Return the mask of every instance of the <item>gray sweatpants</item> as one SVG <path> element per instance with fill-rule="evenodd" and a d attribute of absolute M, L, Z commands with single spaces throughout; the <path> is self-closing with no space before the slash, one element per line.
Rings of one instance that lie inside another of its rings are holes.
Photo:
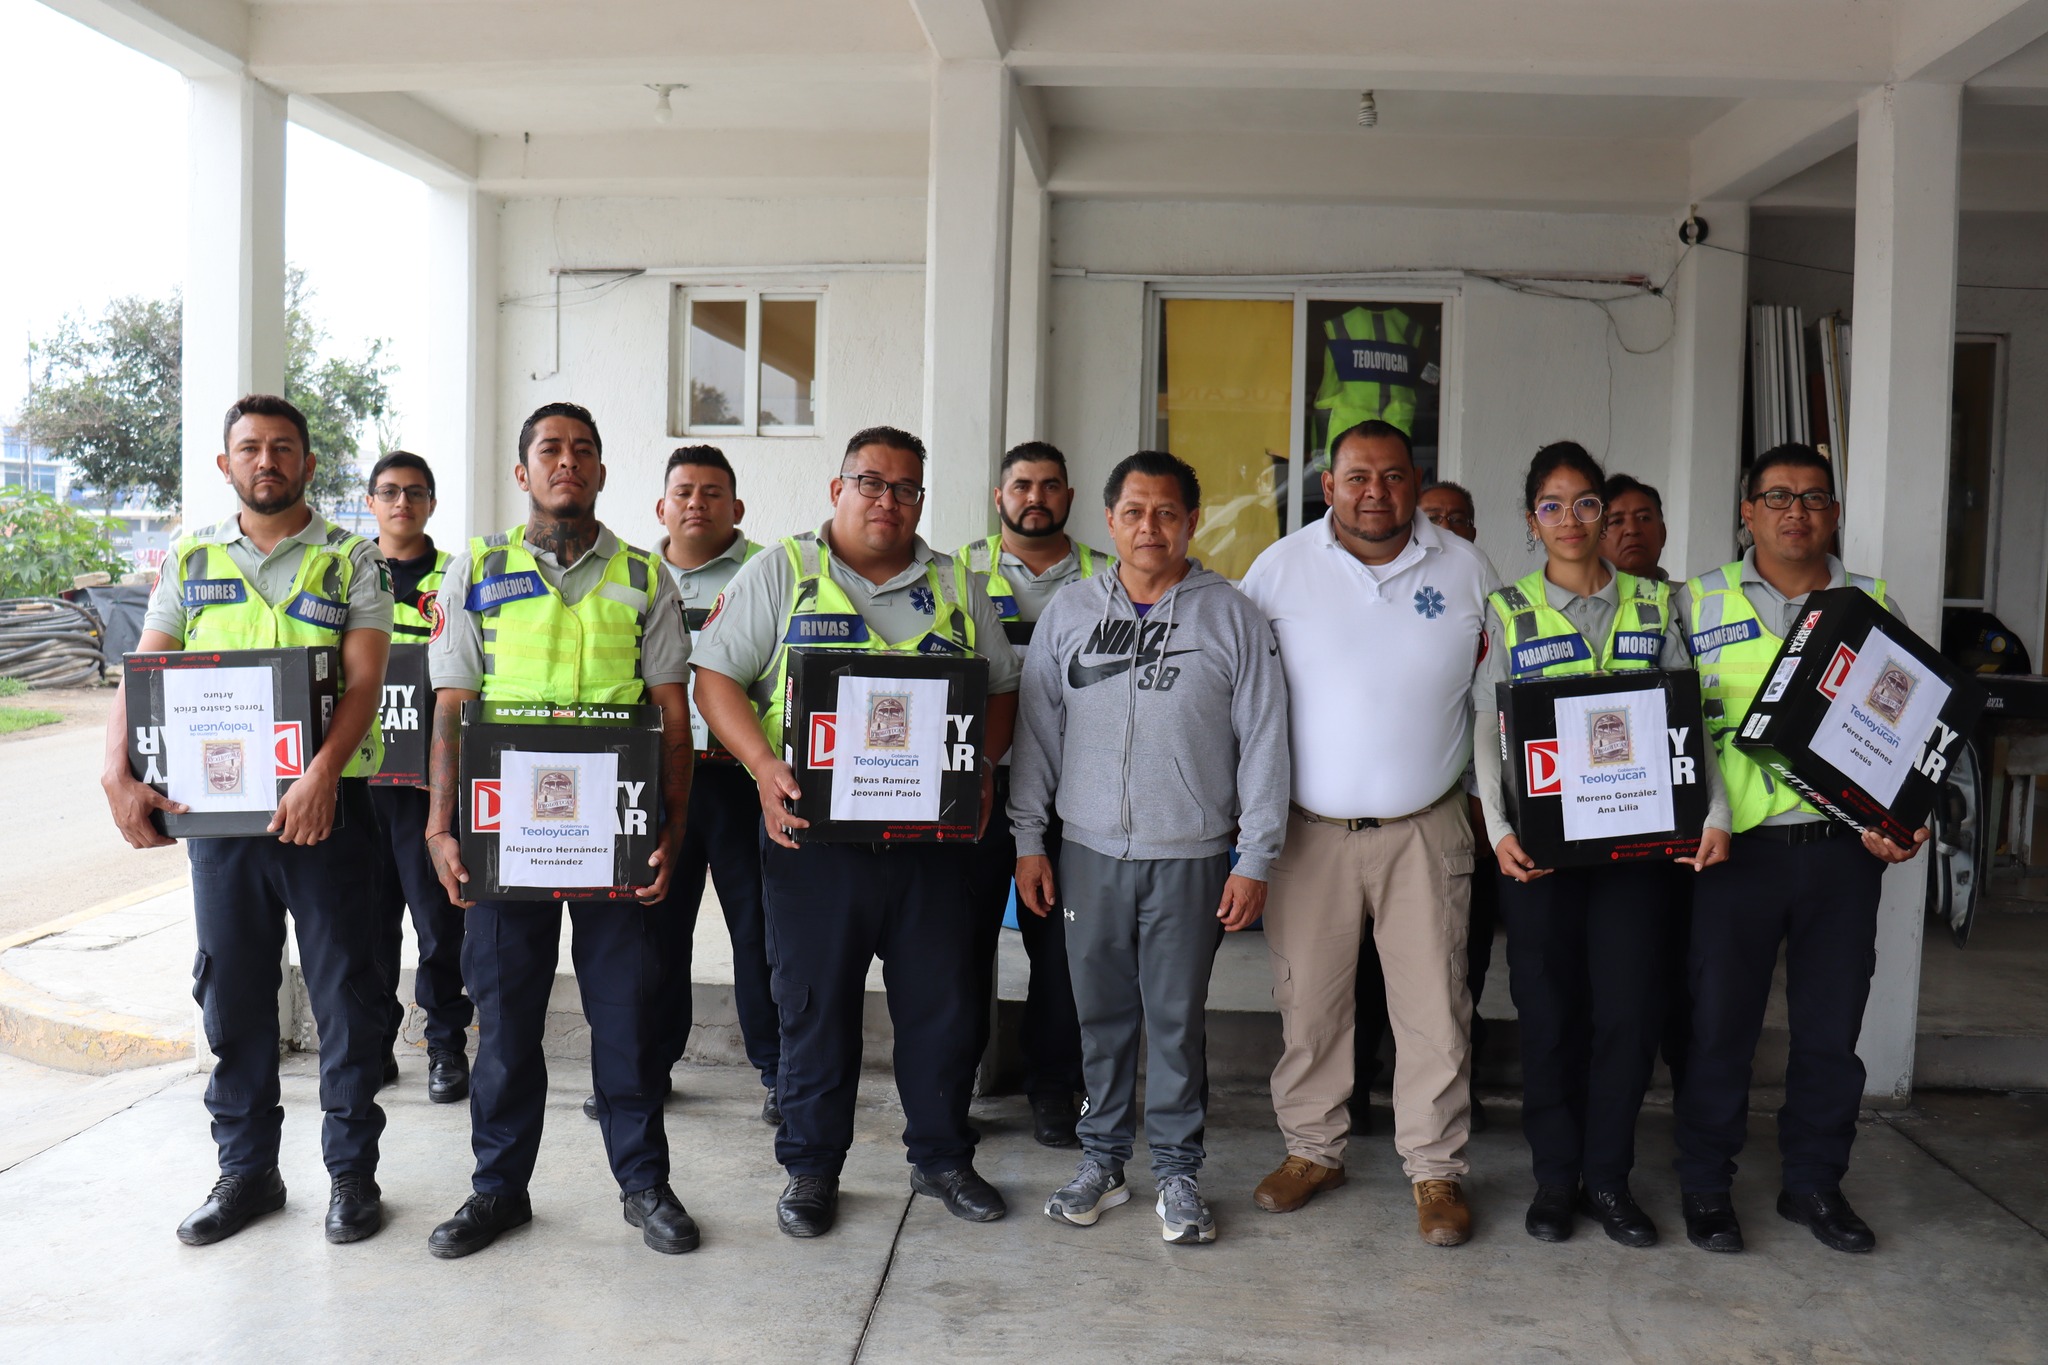
<path fill-rule="evenodd" d="M 1213 962 L 1224 931 L 1215 913 L 1229 869 L 1228 853 L 1199 859 L 1119 860 L 1068 840 L 1059 867 L 1065 905 L 1067 954 L 1081 1031 L 1087 1108 L 1077 1127 L 1085 1154 L 1107 1168 L 1121 1170 L 1134 1152 L 1138 1048 L 1141 1028 L 1148 1039 L 1145 1127 L 1154 1175 L 1197 1174 L 1202 1164 L 1206 1101 L 1205 1008 Z"/>

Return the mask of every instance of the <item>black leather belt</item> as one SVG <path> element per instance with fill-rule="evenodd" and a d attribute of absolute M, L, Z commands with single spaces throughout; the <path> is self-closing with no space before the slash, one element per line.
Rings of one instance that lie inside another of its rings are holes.
<path fill-rule="evenodd" d="M 1374 829 L 1408 820 L 1425 813 L 1441 801 L 1440 797 L 1438 802 L 1433 802 L 1428 806 L 1401 816 L 1382 818 L 1376 817 L 1338 818 L 1321 815 L 1291 801 L 1289 805 L 1291 810 L 1306 821 L 1338 827 L 1351 832 L 1367 829 Z"/>
<path fill-rule="evenodd" d="M 1823 820 L 1774 825 L 1760 825 L 1743 832 L 1744 836 L 1757 838 L 1784 845 L 1797 847 L 1843 837 L 1856 838 L 1861 836 L 1850 825 L 1834 820 Z"/>

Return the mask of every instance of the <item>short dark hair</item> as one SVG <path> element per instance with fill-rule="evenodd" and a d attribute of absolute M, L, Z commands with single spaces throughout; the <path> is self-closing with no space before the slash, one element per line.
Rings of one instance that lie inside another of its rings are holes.
<path fill-rule="evenodd" d="M 1195 470 L 1186 462 L 1167 452 L 1141 450 L 1121 460 L 1111 471 L 1104 485 L 1104 508 L 1114 509 L 1128 476 L 1134 474 L 1177 479 L 1186 508 L 1192 512 L 1200 507 L 1200 484 Z"/>
<path fill-rule="evenodd" d="M 1048 442 L 1033 439 L 1011 447 L 1003 456 L 999 466 L 999 476 L 1006 473 L 1014 464 L 1024 462 L 1051 462 L 1058 466 L 1064 478 L 1068 472 L 1066 458 L 1060 449 Z"/>
<path fill-rule="evenodd" d="M 602 439 L 593 416 L 587 408 L 571 402 L 550 402 L 536 409 L 526 418 L 520 430 L 517 447 L 519 462 L 524 465 L 538 425 L 549 417 L 562 417 L 577 421 L 585 425 L 600 456 L 602 455 Z"/>
<path fill-rule="evenodd" d="M 1470 491 L 1461 484 L 1447 480 L 1436 480 L 1427 484 L 1421 491 L 1425 494 L 1432 491 L 1444 490 L 1453 492 L 1461 498 L 1469 509 L 1476 513 L 1476 500 Z"/>
<path fill-rule="evenodd" d="M 1809 444 L 1787 442 L 1772 448 L 1756 458 L 1745 477 L 1744 500 L 1754 500 L 1762 490 L 1762 476 L 1771 469 L 1782 467 L 1819 469 L 1826 475 L 1828 492 L 1836 495 L 1833 467 L 1829 459 Z"/>
<path fill-rule="evenodd" d="M 1352 439 L 1381 438 L 1397 440 L 1402 446 L 1412 465 L 1413 461 L 1413 443 L 1408 433 L 1397 425 L 1378 419 L 1368 419 L 1343 430 L 1330 440 L 1328 446 L 1331 468 L 1335 467 L 1337 453 L 1345 442 Z"/>
<path fill-rule="evenodd" d="M 242 397 L 228 409 L 223 424 L 223 451 L 230 450 L 232 445 L 231 435 L 234 425 L 244 417 L 255 415 L 286 418 L 295 426 L 301 441 L 302 453 L 311 453 L 310 436 L 307 420 L 301 410 L 283 397 L 267 394 L 249 394 Z"/>
<path fill-rule="evenodd" d="M 668 458 L 664 473 L 664 489 L 669 477 L 676 468 L 684 466 L 708 467 L 723 471 L 726 475 L 734 493 L 737 485 L 736 473 L 728 458 L 722 450 L 712 445 L 702 444 L 676 448 Z"/>
<path fill-rule="evenodd" d="M 1610 506 L 1618 497 L 1631 493 L 1642 493 L 1651 500 L 1661 517 L 1663 510 L 1662 499 L 1658 489 L 1624 473 L 1608 476 L 1603 489 L 1603 498 Z"/>
<path fill-rule="evenodd" d="M 436 483 L 432 470 L 424 458 L 414 453 L 400 449 L 396 449 L 386 453 L 375 462 L 368 476 L 366 487 L 373 492 L 382 475 L 392 468 L 411 469 L 423 474 L 431 497 L 437 497 Z"/>
<path fill-rule="evenodd" d="M 1604 471 L 1582 445 L 1568 440 L 1545 445 L 1533 456 L 1525 481 L 1525 511 L 1533 511 L 1542 485 L 1551 475 L 1561 469 L 1568 469 L 1583 475 L 1595 490 L 1604 489 L 1606 482 Z"/>
<path fill-rule="evenodd" d="M 842 466 L 862 448 L 869 445 L 875 445 L 915 454 L 922 464 L 926 459 L 926 447 L 921 440 L 907 431 L 887 425 L 877 425 L 857 431 L 848 441 L 842 461 Z"/>

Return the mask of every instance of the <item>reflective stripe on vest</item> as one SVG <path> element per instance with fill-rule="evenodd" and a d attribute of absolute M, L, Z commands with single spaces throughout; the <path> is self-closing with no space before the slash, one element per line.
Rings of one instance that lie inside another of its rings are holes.
<path fill-rule="evenodd" d="M 829 550 L 813 533 L 783 539 L 795 581 L 773 667 L 773 688 L 761 718 L 762 730 L 774 754 L 783 751 L 783 716 L 790 645 L 888 652 L 959 655 L 975 652 L 975 623 L 965 608 L 967 570 L 958 557 L 951 561 L 952 574 L 940 574 L 937 559 L 926 564 L 926 583 L 933 593 L 935 608 L 932 626 L 920 635 L 893 644 L 874 634 L 830 574 Z"/>
<path fill-rule="evenodd" d="M 1416 346 L 1422 328 L 1401 309 L 1358 306 L 1325 323 L 1327 368 L 1315 405 L 1330 412 L 1326 436 L 1329 441 L 1362 421 L 1380 419 L 1412 434 L 1424 360 Z"/>
<path fill-rule="evenodd" d="M 183 537 L 172 550 L 181 601 L 187 612 L 184 649 L 247 650 L 310 647 L 340 648 L 355 565 L 350 553 L 363 538 L 331 525 L 324 544 L 306 547 L 287 597 L 281 605 L 268 604 L 254 589 L 223 546 L 192 536 Z M 381 726 L 373 722 L 343 769 L 343 777 L 364 777 L 381 769 L 384 745 Z M 339 680 L 337 693 L 345 689 L 345 680 Z"/>
<path fill-rule="evenodd" d="M 598 583 L 572 607 L 546 582 L 524 541 L 524 525 L 498 535 L 471 540 L 472 581 L 464 606 L 481 617 L 485 670 L 481 693 L 485 699 L 569 704 L 636 703 L 644 700 L 645 686 L 640 676 L 642 617 L 652 599 L 658 566 L 650 553 L 620 543 Z"/>
<path fill-rule="evenodd" d="M 1704 718 L 1709 739 L 1715 744 L 1730 803 L 1733 832 L 1743 832 L 1776 815 L 1795 810 L 1817 811 L 1735 745 L 1734 738 L 1784 641 L 1762 622 L 1741 586 L 1742 564 L 1739 560 L 1689 581 L 1690 617 L 1687 626 L 1700 682 Z M 1882 605 L 1886 605 L 1886 584 L 1881 580 L 1851 573 L 1846 585 L 1862 589 Z"/>
<path fill-rule="evenodd" d="M 394 598 L 394 643 L 423 643 L 431 636 L 437 595 L 451 555 L 446 551 L 436 549 L 433 567 L 416 583 L 414 595 L 410 600 Z"/>
<path fill-rule="evenodd" d="M 1618 605 L 1612 626 L 1597 658 L 1588 641 L 1563 613 L 1549 605 L 1541 568 L 1488 598 L 1502 624 L 1510 681 L 1656 668 L 1661 660 L 1665 624 L 1670 620 L 1670 587 L 1665 583 L 1616 571 L 1614 578 Z"/>
<path fill-rule="evenodd" d="M 1028 646 L 1036 623 L 1023 621 L 1018 597 L 1000 568 L 1001 542 L 999 533 L 968 545 L 955 557 L 969 573 L 982 579 L 985 590 L 1005 626 L 1008 640 L 1015 646 Z M 1098 570 L 1096 552 L 1082 542 L 1070 541 L 1082 579 L 1092 578 Z M 1102 555 L 1101 560 L 1104 568 L 1112 561 L 1110 556 Z"/>

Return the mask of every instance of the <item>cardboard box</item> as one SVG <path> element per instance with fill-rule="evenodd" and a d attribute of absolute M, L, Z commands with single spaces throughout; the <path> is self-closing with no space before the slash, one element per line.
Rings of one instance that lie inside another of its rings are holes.
<path fill-rule="evenodd" d="M 321 747 L 339 694 L 340 658 L 338 649 L 301 647 L 270 650 L 131 653 L 124 656 L 129 764 L 138 779 L 192 808 L 185 814 L 158 813 L 153 820 L 169 836 L 183 838 L 265 835 L 282 794 Z M 337 804 L 335 820 L 340 825 L 344 814 Z"/>
<path fill-rule="evenodd" d="M 651 705 L 602 704 L 563 706 L 477 700 L 463 703 L 461 720 L 459 837 L 472 900 L 587 900 L 632 898 L 632 888 L 653 882 L 655 874 L 646 861 L 656 846 L 660 820 L 662 712 Z"/>
<path fill-rule="evenodd" d="M 980 772 L 987 693 L 987 661 L 978 656 L 930 655 L 791 647 L 784 703 L 784 753 L 803 791 L 791 812 L 811 823 L 796 834 L 799 842 L 942 842 L 975 840 L 981 815 Z"/>
<path fill-rule="evenodd" d="M 435 698 L 427 666 L 427 646 L 419 644 L 392 644 L 386 672 L 380 715 L 384 742 L 384 759 L 379 773 L 369 778 L 370 785 L 428 787 L 428 755 Z"/>
<path fill-rule="evenodd" d="M 1709 800 L 1705 769 L 1707 739 L 1702 721 L 1698 674 L 1688 671 L 1643 670 L 1499 684 L 1497 688 L 1504 784 L 1510 820 L 1523 847 L 1540 867 L 1555 868 L 1688 856 L 1697 852 Z"/>
<path fill-rule="evenodd" d="M 1925 824 L 1951 763 L 1985 707 L 1986 691 L 1861 590 L 1847 587 L 1811 593 L 1791 636 L 1785 641 L 1734 743 L 1776 778 L 1794 787 L 1818 810 L 1861 831 L 1876 829 L 1901 846 L 1911 847 L 1914 830 Z"/>

